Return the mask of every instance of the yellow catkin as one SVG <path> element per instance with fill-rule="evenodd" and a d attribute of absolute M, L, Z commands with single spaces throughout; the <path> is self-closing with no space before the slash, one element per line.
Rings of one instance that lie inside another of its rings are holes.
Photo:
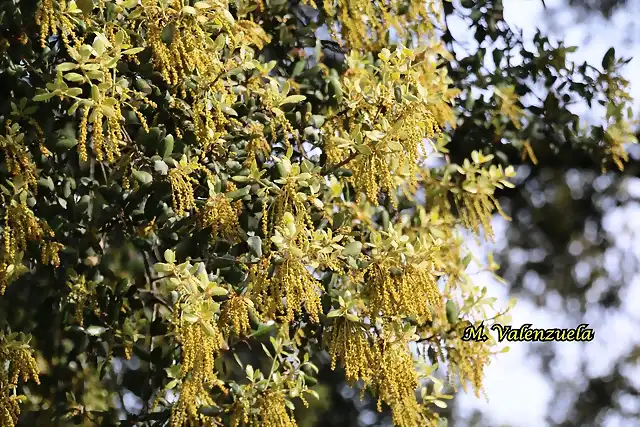
<path fill-rule="evenodd" d="M 231 334 L 235 334 L 238 336 L 243 336 L 250 330 L 249 315 L 249 305 L 246 299 L 238 295 L 234 295 L 227 301 L 223 305 L 219 321 L 221 331 L 227 336 Z"/>
<path fill-rule="evenodd" d="M 195 198 L 193 185 L 199 182 L 191 175 L 198 171 L 206 170 L 203 166 L 196 161 L 185 161 L 180 162 L 177 167 L 169 171 L 168 177 L 172 190 L 173 208 L 177 216 L 184 216 L 187 212 L 195 207 Z"/>
<path fill-rule="evenodd" d="M 67 285 L 72 289 L 67 296 L 67 301 L 73 304 L 75 309 L 74 315 L 74 319 L 79 326 L 83 326 L 84 318 L 84 310 L 88 299 L 90 298 L 91 294 L 88 290 L 86 284 L 86 280 L 84 276 L 80 276 L 75 280 L 70 281 Z"/>
<path fill-rule="evenodd" d="M 182 370 L 181 374 L 183 381 L 180 390 L 180 397 L 172 409 L 171 422 L 171 427 L 188 427 L 195 422 L 199 425 L 209 425 L 210 420 L 198 413 L 199 407 L 213 405 L 214 403 L 209 394 L 209 390 L 218 383 L 214 367 L 215 359 L 223 345 L 223 338 L 216 324 L 208 322 L 189 323 L 181 319 L 178 325 L 177 335 L 182 348 Z"/>
<path fill-rule="evenodd" d="M 529 141 L 523 141 L 523 145 L 522 158 L 523 162 L 528 157 L 534 165 L 538 165 L 538 162 L 532 147 Z"/>
<path fill-rule="evenodd" d="M 345 377 L 348 381 L 355 382 L 361 379 L 365 384 L 369 384 L 373 375 L 372 368 L 376 362 L 372 344 L 369 339 L 367 332 L 358 323 L 352 322 L 344 318 L 340 318 L 335 321 L 328 343 L 330 349 L 331 361 L 331 369 L 335 369 L 338 359 L 341 365 L 345 370 Z"/>
<path fill-rule="evenodd" d="M 248 141 L 246 149 L 247 153 L 247 157 L 244 163 L 245 167 L 250 167 L 255 164 L 257 155 L 260 154 L 265 155 L 271 152 L 271 146 L 264 136 L 264 126 L 258 122 L 254 122 L 248 127 L 247 132 L 251 135 L 251 139 Z"/>
<path fill-rule="evenodd" d="M 379 396 L 378 407 L 379 412 L 383 402 L 391 407 L 394 426 L 402 427 L 411 427 L 427 425 L 424 415 L 424 409 L 416 400 L 415 391 L 419 384 L 412 357 L 406 342 L 402 341 L 388 342 L 384 340 L 380 340 L 374 380 L 374 387 L 377 391 Z"/>
<path fill-rule="evenodd" d="M 5 135 L 0 135 L 0 150 L 3 154 L 5 163 L 9 172 L 14 178 L 19 177 L 25 182 L 30 190 L 35 194 L 37 193 L 37 188 L 36 167 L 25 144 L 25 134 L 20 132 L 20 125 L 7 121 Z"/>
<path fill-rule="evenodd" d="M 21 202 L 12 199 L 5 209 L 4 218 L 3 245 L 0 251 L 0 295 L 4 294 L 8 282 L 7 277 L 9 267 L 20 253 L 26 251 L 28 242 L 36 242 L 40 244 L 42 263 L 58 266 L 60 262 L 59 252 L 64 246 L 58 243 L 45 240 L 54 236 L 53 232 L 45 222 L 37 218 L 25 201 Z M 3 196 L 2 201 L 6 202 Z"/>
<path fill-rule="evenodd" d="M 268 390 L 258 397 L 254 409 L 247 399 L 241 399 L 235 403 L 230 422 L 231 427 L 297 427 L 297 423 L 292 415 L 289 411 L 286 404 L 286 398 L 281 390 Z"/>
<path fill-rule="evenodd" d="M 276 391 L 271 391 L 266 393 L 260 398 L 257 406 L 259 411 L 260 423 L 256 422 L 251 424 L 255 426 L 268 427 L 297 427 L 297 424 L 295 420 L 291 415 L 285 404 L 285 398 L 282 392 Z"/>
<path fill-rule="evenodd" d="M 479 341 L 465 341 L 461 339 L 464 333 L 465 323 L 461 322 L 457 332 L 458 338 L 452 341 L 447 350 L 449 367 L 447 376 L 456 389 L 454 378 L 458 377 L 461 381 L 463 389 L 466 393 L 469 383 L 474 391 L 476 396 L 480 397 L 481 393 L 485 393 L 483 383 L 485 367 L 490 363 L 490 343 Z"/>
<path fill-rule="evenodd" d="M 381 316 L 385 317 L 401 315 L 413 316 L 424 321 L 431 320 L 430 307 L 434 308 L 442 304 L 435 277 L 431 271 L 411 265 L 403 268 L 395 267 L 388 261 L 373 264 L 367 269 L 365 279 L 370 306 L 370 311 L 373 317 Z"/>
<path fill-rule="evenodd" d="M 377 202 L 380 192 L 392 193 L 397 187 L 394 177 L 402 176 L 406 180 L 408 189 L 414 192 L 418 189 L 417 177 L 425 139 L 433 139 L 442 134 L 442 129 L 447 123 L 451 124 L 455 121 L 449 102 L 453 94 L 448 87 L 448 80 L 434 66 L 432 62 L 423 61 L 418 64 L 421 72 L 407 73 L 401 78 L 404 85 L 421 85 L 427 93 L 435 93 L 442 94 L 442 99 L 436 102 L 431 102 L 425 98 L 407 105 L 396 102 L 392 87 L 384 83 L 380 76 L 363 68 L 352 67 L 344 74 L 341 84 L 350 95 L 350 101 L 354 106 L 338 115 L 329 118 L 326 128 L 329 135 L 324 150 L 330 163 L 348 166 L 353 172 L 353 176 L 348 179 L 356 190 L 356 202 L 364 194 L 370 202 Z M 392 129 L 374 129 L 385 136 L 380 140 L 365 137 L 356 152 L 350 152 L 349 145 L 343 142 L 353 139 L 353 135 L 347 135 L 344 131 L 345 120 L 357 122 L 371 120 L 376 123 L 383 119 L 394 124 Z M 365 83 L 380 92 L 373 100 L 365 99 L 360 95 L 361 87 Z M 348 62 L 357 62 L 358 54 L 352 53 Z M 395 208 L 396 198 L 391 196 L 391 203 Z"/>
<path fill-rule="evenodd" d="M 312 320 L 318 323 L 321 310 L 320 296 L 321 290 L 318 283 L 300 260 L 291 256 L 276 265 L 272 278 L 262 277 L 254 283 L 254 288 L 258 305 L 264 317 L 273 319 L 278 318 L 285 322 L 291 322 L 297 314 L 301 314 L 303 306 Z"/>
<path fill-rule="evenodd" d="M 498 207 L 500 212 L 502 212 L 496 199 L 485 194 L 473 195 L 466 194 L 463 196 L 457 196 L 455 200 L 458 207 L 463 225 L 476 233 L 480 231 L 480 226 L 482 226 L 488 238 L 493 239 L 493 230 L 491 222 L 494 207 Z"/>
<path fill-rule="evenodd" d="M 306 235 L 305 231 L 314 229 L 313 221 L 311 219 L 308 208 L 297 196 L 297 184 L 292 179 L 287 179 L 281 190 L 280 194 L 276 198 L 271 206 L 263 209 L 270 209 L 273 220 L 269 222 L 269 218 L 265 215 L 263 219 L 267 224 L 264 228 L 270 235 L 275 227 L 284 226 L 285 213 L 289 212 L 295 217 L 295 224 L 298 231 L 296 238 L 293 243 L 296 244 L 303 243 Z"/>
<path fill-rule="evenodd" d="M 3 341 L 4 337 L 0 335 L 0 359 L 3 362 L 0 366 L 0 424 L 4 427 L 16 427 L 18 423 L 18 418 L 20 414 L 19 397 L 14 392 L 20 380 L 24 382 L 31 380 L 36 384 L 40 384 L 39 375 L 39 370 L 31 348 L 27 346 L 18 346 L 6 345 Z"/>
<path fill-rule="evenodd" d="M 197 214 L 198 220 L 198 228 L 201 230 L 210 228 L 212 237 L 220 236 L 226 239 L 234 241 L 238 239 L 238 234 L 240 227 L 238 220 L 239 212 L 235 209 L 239 206 L 234 207 L 227 196 L 223 194 L 219 194 L 210 198 L 204 206 L 199 209 Z"/>

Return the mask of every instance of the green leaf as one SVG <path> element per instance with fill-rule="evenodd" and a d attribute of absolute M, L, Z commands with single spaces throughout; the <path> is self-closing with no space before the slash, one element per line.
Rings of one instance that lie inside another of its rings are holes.
<path fill-rule="evenodd" d="M 171 44 L 174 38 L 175 28 L 175 23 L 171 22 L 164 27 L 161 33 L 161 37 L 160 37 L 162 42 L 168 45 Z"/>
<path fill-rule="evenodd" d="M 154 163 L 154 171 L 158 172 L 160 175 L 165 176 L 168 174 L 168 166 L 165 161 L 160 160 L 156 160 Z"/>
<path fill-rule="evenodd" d="M 99 103 L 100 99 L 100 94 L 98 86 L 94 85 L 91 85 L 91 98 L 94 102 Z"/>
<path fill-rule="evenodd" d="M 55 146 L 67 149 L 72 148 L 78 144 L 76 137 L 76 133 L 75 126 L 73 122 L 68 122 L 63 129 L 56 132 L 59 138 Z"/>
<path fill-rule="evenodd" d="M 302 73 L 304 70 L 306 66 L 306 60 L 302 59 L 296 63 L 292 72 L 292 77 L 294 77 Z"/>
<path fill-rule="evenodd" d="M 472 259 L 472 255 L 473 254 L 469 253 L 462 259 L 462 264 L 466 270 Z"/>
<path fill-rule="evenodd" d="M 614 63 L 615 57 L 615 48 L 611 47 L 605 54 L 602 61 L 602 66 L 605 71 L 610 70 Z"/>
<path fill-rule="evenodd" d="M 238 116 L 238 113 L 232 108 L 226 105 L 222 105 L 221 107 L 221 111 L 226 114 L 231 116 L 236 117 Z"/>
<path fill-rule="evenodd" d="M 34 101 L 47 101 L 54 97 L 55 95 L 54 93 L 50 92 L 45 92 L 47 93 L 42 93 L 34 96 L 32 99 Z"/>
<path fill-rule="evenodd" d="M 133 173 L 134 178 L 139 182 L 144 185 L 150 184 L 153 180 L 153 176 L 148 172 L 144 171 L 134 170 Z"/>
<path fill-rule="evenodd" d="M 247 239 L 247 244 L 251 253 L 257 257 L 261 257 L 262 255 L 262 242 L 260 237 L 258 236 L 252 236 Z"/>
<path fill-rule="evenodd" d="M 343 94 L 342 88 L 340 83 L 336 77 L 332 76 L 329 81 L 332 94 L 337 104 L 342 104 Z"/>
<path fill-rule="evenodd" d="M 281 103 L 281 105 L 293 103 L 298 103 L 303 101 L 307 98 L 303 95 L 290 95 L 283 99 Z"/>
<path fill-rule="evenodd" d="M 322 127 L 325 121 L 325 117 L 320 115 L 312 115 L 310 120 L 310 124 L 316 128 L 318 129 Z"/>
<path fill-rule="evenodd" d="M 252 366 L 251 365 L 247 365 L 245 369 L 245 372 L 247 376 L 249 379 L 253 379 L 254 378 L 254 374 L 255 372 Z"/>
<path fill-rule="evenodd" d="M 77 110 L 81 104 L 81 103 L 79 100 L 73 103 L 71 107 L 67 110 L 67 112 L 69 115 L 73 115 Z"/>
<path fill-rule="evenodd" d="M 107 328 L 99 326 L 89 326 L 86 330 L 87 334 L 91 335 L 92 336 L 98 336 L 105 332 Z"/>
<path fill-rule="evenodd" d="M 434 400 L 433 403 L 440 408 L 443 408 L 441 409 L 447 408 L 447 404 L 444 402 L 440 400 Z"/>
<path fill-rule="evenodd" d="M 394 97 L 397 103 L 401 104 L 403 100 L 402 95 L 402 89 L 400 86 L 396 86 L 394 89 Z"/>
<path fill-rule="evenodd" d="M 198 409 L 198 413 L 205 416 L 212 417 L 217 415 L 221 413 L 222 412 L 221 408 L 220 408 L 216 406 L 203 406 Z"/>
<path fill-rule="evenodd" d="M 355 146 L 356 150 L 357 151 L 361 154 L 366 155 L 370 155 L 372 154 L 372 150 L 365 144 L 359 144 Z"/>
<path fill-rule="evenodd" d="M 248 195 L 250 191 L 250 186 L 246 186 L 240 189 L 227 193 L 227 197 L 234 201 L 241 199 Z"/>
<path fill-rule="evenodd" d="M 182 317 L 183 320 L 191 324 L 193 324 L 199 321 L 200 320 L 198 316 L 191 314 L 187 313 L 183 313 L 181 317 Z M 207 327 L 204 325 L 203 325 L 203 326 Z"/>
<path fill-rule="evenodd" d="M 336 229 L 340 228 L 344 223 L 345 219 L 345 212 L 341 211 L 334 213 L 333 220 L 333 228 Z"/>
<path fill-rule="evenodd" d="M 320 398 L 320 397 L 318 393 L 314 390 L 306 390 L 306 393 L 310 394 L 316 398 L 318 401 Z"/>
<path fill-rule="evenodd" d="M 360 322 L 360 319 L 355 315 L 350 313 L 346 313 L 345 316 L 349 321 L 356 322 Z"/>
<path fill-rule="evenodd" d="M 163 255 L 166 262 L 170 264 L 175 263 L 176 258 L 175 257 L 175 252 L 169 249 L 165 250 Z"/>
<path fill-rule="evenodd" d="M 146 80 L 141 78 L 137 78 L 139 79 L 136 79 L 134 84 L 139 90 L 148 95 L 152 93 L 153 89 L 152 88 Z"/>
<path fill-rule="evenodd" d="M 45 180 L 45 178 L 39 178 L 37 182 L 38 182 L 38 184 L 49 189 L 50 191 L 54 191 L 55 190 L 55 186 L 53 181 L 51 177 L 48 176 Z"/>
<path fill-rule="evenodd" d="M 213 296 L 224 296 L 228 295 L 228 291 L 220 286 L 214 286 L 216 285 L 209 287 L 208 292 Z"/>
<path fill-rule="evenodd" d="M 87 79 L 82 75 L 77 73 L 68 73 L 64 75 L 64 77 L 65 79 L 72 82 L 83 82 Z"/>
<path fill-rule="evenodd" d="M 225 34 L 219 34 L 214 43 L 215 47 L 215 50 L 218 52 L 222 50 L 225 47 L 226 43 L 226 38 Z"/>
<path fill-rule="evenodd" d="M 162 141 L 160 145 L 158 150 L 158 154 L 163 158 L 169 157 L 172 154 L 175 140 L 172 134 L 168 134 Z"/>
<path fill-rule="evenodd" d="M 132 48 L 122 51 L 122 54 L 127 55 L 134 55 L 139 53 L 143 51 L 145 49 L 142 47 L 135 47 L 137 48 Z"/>
<path fill-rule="evenodd" d="M 82 94 L 82 89 L 78 87 L 72 87 L 67 90 L 66 91 L 66 95 L 71 97 L 76 96 L 76 97 Z"/>
<path fill-rule="evenodd" d="M 162 263 L 158 263 L 154 264 L 153 268 L 156 272 L 163 273 L 167 273 L 172 271 L 172 267 L 170 264 Z"/>
<path fill-rule="evenodd" d="M 94 7 L 94 5 L 93 0 L 76 0 L 76 4 L 81 11 L 86 15 L 90 15 Z"/>
<path fill-rule="evenodd" d="M 385 133 L 377 130 L 373 130 L 375 131 L 368 131 L 364 133 L 366 137 L 374 141 L 378 141 L 385 137 Z"/>
<path fill-rule="evenodd" d="M 57 66 L 57 71 L 64 72 L 70 71 L 78 68 L 78 64 L 69 62 L 64 62 L 66 63 L 62 63 Z"/>
<path fill-rule="evenodd" d="M 457 323 L 458 319 L 458 309 L 454 301 L 449 300 L 446 304 L 446 313 L 448 322 L 453 325 L 453 324 Z"/>
<path fill-rule="evenodd" d="M 362 249 L 362 243 L 357 241 L 355 241 L 348 244 L 347 244 L 342 252 L 343 255 L 347 256 L 351 256 L 355 257 L 360 254 L 360 253 Z"/>
<path fill-rule="evenodd" d="M 271 324 L 271 325 L 265 323 L 261 323 L 263 324 L 260 324 L 257 330 L 250 335 L 250 337 L 255 338 L 266 334 L 274 330 L 275 328 L 275 324 Z"/>
<path fill-rule="evenodd" d="M 403 151 L 403 147 L 402 144 L 397 141 L 392 141 L 389 141 L 387 145 L 392 151 L 397 152 Z"/>

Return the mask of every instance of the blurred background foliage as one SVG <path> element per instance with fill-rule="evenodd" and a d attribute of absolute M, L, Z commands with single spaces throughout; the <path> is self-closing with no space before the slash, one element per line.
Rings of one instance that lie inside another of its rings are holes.
<path fill-rule="evenodd" d="M 600 14 L 608 19 L 617 11 L 636 1 L 634 0 L 566 0 L 569 6 L 580 10 L 583 12 Z"/>
<path fill-rule="evenodd" d="M 538 162 L 519 163 L 516 189 L 502 190 L 501 201 L 512 220 L 506 227 L 506 235 L 495 261 L 502 266 L 498 273 L 505 279 L 511 295 L 549 310 L 548 315 L 569 324 L 590 323 L 605 340 L 630 342 L 619 355 L 603 344 L 601 356 L 578 352 L 575 362 L 577 373 L 568 378 L 562 370 L 563 345 L 539 344 L 531 346 L 531 367 L 538 361 L 545 380 L 549 381 L 552 393 L 546 426 L 571 426 L 638 425 L 640 421 L 640 383 L 636 380 L 640 358 L 640 346 L 621 329 L 603 329 L 606 319 L 621 319 L 620 323 L 639 324 L 640 316 L 624 302 L 637 286 L 638 258 L 638 226 L 640 187 L 640 153 L 635 146 L 629 146 L 630 160 L 623 170 L 609 169 L 605 174 L 587 157 L 572 148 L 571 138 L 565 139 L 567 129 L 559 118 L 568 115 L 561 100 L 559 114 L 552 112 L 535 120 L 543 131 L 530 140 Z M 635 0 L 566 0 L 547 3 L 545 14 L 551 31 L 550 38 L 557 39 L 561 28 L 584 26 L 587 44 L 605 35 L 621 33 L 632 44 L 637 42 L 635 20 L 638 4 Z M 472 416 L 454 425 L 492 426 L 490 415 L 477 410 Z M 455 133 L 455 148 L 479 140 L 465 132 Z M 543 108 L 556 108 L 555 99 L 563 99 L 542 90 Z M 616 12 L 629 18 L 629 27 L 616 27 L 610 20 Z M 578 17 L 579 21 L 553 21 L 560 11 Z M 600 357 L 610 361 L 603 373 L 592 366 Z M 517 164 L 518 158 L 509 155 L 510 162 Z M 559 147 L 553 147 L 558 139 L 563 140 Z M 521 52 L 525 59 L 530 54 Z M 587 104 L 586 113 L 593 105 Z"/>

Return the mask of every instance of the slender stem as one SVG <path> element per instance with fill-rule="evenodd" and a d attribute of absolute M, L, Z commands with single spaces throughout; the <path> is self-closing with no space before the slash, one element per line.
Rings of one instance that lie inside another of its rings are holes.
<path fill-rule="evenodd" d="M 271 380 L 272 377 L 275 372 L 276 366 L 276 364 L 280 355 L 280 351 L 276 352 L 276 350 L 274 347 L 274 354 L 272 366 L 269 375 L 267 379 L 267 382 L 265 386 L 265 389 L 267 389 Z"/>
<path fill-rule="evenodd" d="M 323 170 L 323 174 L 327 174 L 333 172 L 338 169 L 344 166 L 356 158 L 360 153 L 356 151 L 353 153 L 345 159 L 336 165 L 328 168 L 324 171 Z"/>

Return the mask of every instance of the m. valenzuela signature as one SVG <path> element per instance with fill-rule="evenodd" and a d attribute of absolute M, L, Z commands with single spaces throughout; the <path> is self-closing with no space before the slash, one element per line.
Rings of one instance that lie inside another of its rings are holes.
<path fill-rule="evenodd" d="M 580 342 L 591 341 L 595 338 L 595 333 L 593 329 L 588 328 L 589 324 L 582 324 L 573 329 L 561 329 L 557 328 L 545 329 L 541 329 L 531 328 L 532 324 L 525 324 L 519 328 L 514 328 L 508 325 L 494 324 L 490 329 L 498 332 L 498 342 L 507 341 L 539 342 L 554 341 L 573 341 Z M 463 335 L 462 340 L 467 341 L 487 341 L 488 337 L 485 332 L 483 323 L 477 326 L 472 325 L 465 328 Z"/>

